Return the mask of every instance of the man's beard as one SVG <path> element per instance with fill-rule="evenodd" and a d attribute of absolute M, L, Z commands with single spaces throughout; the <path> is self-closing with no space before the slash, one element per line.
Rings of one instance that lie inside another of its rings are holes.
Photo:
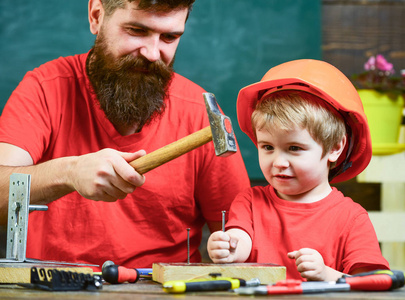
<path fill-rule="evenodd" d="M 93 49 L 88 60 L 88 76 L 96 94 L 102 109 L 112 124 L 116 126 L 132 127 L 136 125 L 139 131 L 144 125 L 150 123 L 154 117 L 161 115 L 166 107 L 164 102 L 173 73 L 173 68 L 174 58 L 169 67 L 161 61 L 151 62 L 141 56 L 137 57 L 130 55 L 117 59 L 112 56 L 108 50 L 101 32 L 97 38 Z"/>

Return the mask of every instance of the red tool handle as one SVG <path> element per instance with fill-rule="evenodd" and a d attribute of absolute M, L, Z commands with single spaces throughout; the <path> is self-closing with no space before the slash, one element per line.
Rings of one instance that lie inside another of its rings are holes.
<path fill-rule="evenodd" d="M 301 294 L 303 293 L 302 282 L 301 280 L 288 279 L 286 280 L 282 280 L 273 285 L 268 285 L 267 288 L 267 294 Z"/>
<path fill-rule="evenodd" d="M 355 277 L 357 276 L 351 277 L 346 277 L 345 280 L 350 286 L 351 291 L 352 290 L 375 291 L 382 291 L 391 289 L 393 285 L 393 278 L 388 274 L 377 274 L 373 275 L 363 276 Z"/>
<path fill-rule="evenodd" d="M 126 268 L 121 266 L 119 266 L 118 269 L 118 281 L 121 282 L 125 282 L 127 281 L 131 283 L 138 281 L 139 277 L 139 272 L 135 269 Z"/>
<path fill-rule="evenodd" d="M 102 275 L 105 281 L 115 284 L 119 283 L 128 282 L 133 283 L 137 282 L 140 276 L 139 271 L 136 269 L 127 268 L 122 266 L 114 265 L 110 265 L 102 269 Z"/>
<path fill-rule="evenodd" d="M 392 270 L 377 270 L 358 274 L 351 276 L 344 276 L 336 281 L 339 283 L 346 283 L 350 285 L 351 290 L 377 291 L 390 290 L 399 288 L 404 286 L 405 282 L 404 274 L 402 271 Z"/>

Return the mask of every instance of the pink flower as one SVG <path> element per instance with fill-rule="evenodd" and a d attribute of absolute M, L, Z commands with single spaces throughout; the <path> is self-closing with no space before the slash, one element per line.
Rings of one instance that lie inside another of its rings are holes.
<path fill-rule="evenodd" d="M 376 60 L 374 56 L 371 56 L 368 60 L 364 65 L 364 69 L 367 71 L 372 70 L 374 70 L 376 66 L 375 63 L 376 65 Z"/>
<path fill-rule="evenodd" d="M 375 62 L 376 68 L 382 71 L 388 72 L 392 74 L 394 73 L 393 65 L 392 63 L 388 63 L 386 59 L 385 59 L 383 55 L 379 54 L 376 57 Z"/>
<path fill-rule="evenodd" d="M 374 89 L 380 92 L 389 93 L 393 95 L 401 95 L 405 96 L 405 69 L 400 70 L 400 76 L 393 77 L 394 72 L 395 73 L 394 69 L 393 64 L 388 62 L 383 55 L 379 54 L 378 55 L 369 57 L 367 61 L 364 65 L 365 72 L 359 74 L 355 74 L 350 78 L 357 89 Z"/>

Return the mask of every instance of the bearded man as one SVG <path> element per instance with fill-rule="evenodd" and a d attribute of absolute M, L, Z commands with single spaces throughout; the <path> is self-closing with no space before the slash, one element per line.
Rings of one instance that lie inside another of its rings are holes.
<path fill-rule="evenodd" d="M 175 54 L 194 0 L 90 0 L 88 4 L 90 31 L 97 36 L 94 47 L 87 53 L 53 60 L 27 73 L 8 101 L 0 118 L 0 221 L 4 224 L 7 218 L 9 176 L 13 173 L 31 174 L 31 204 L 47 204 L 49 208 L 47 212 L 32 212 L 29 217 L 27 249 L 28 258 L 102 265 L 105 260 L 112 260 L 117 264 L 134 268 L 150 267 L 155 262 L 183 262 L 187 260 L 187 228 L 190 228 L 190 261 L 198 262 L 201 258 L 198 248 L 202 235 L 202 227 L 206 222 L 212 231 L 220 229 L 221 211 L 228 209 L 235 195 L 250 184 L 240 154 L 217 159 L 212 143 L 207 144 L 149 172 L 145 177 L 136 172 L 128 162 L 190 134 L 208 125 L 201 87 L 174 72 L 173 66 Z"/>

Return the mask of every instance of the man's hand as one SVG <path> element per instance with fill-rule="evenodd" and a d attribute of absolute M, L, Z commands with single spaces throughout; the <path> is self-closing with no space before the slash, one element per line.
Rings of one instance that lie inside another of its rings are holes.
<path fill-rule="evenodd" d="M 137 172 L 127 163 L 144 155 L 146 151 L 142 150 L 132 153 L 121 152 L 111 149 L 104 149 L 97 152 L 76 157 L 75 161 L 70 167 L 68 171 L 68 176 L 71 187 L 84 197 L 88 199 L 111 202 L 125 198 L 127 194 L 131 193 L 145 182 L 145 177 Z"/>
<path fill-rule="evenodd" d="M 302 277 L 307 279 L 311 281 L 335 281 L 343 275 L 342 273 L 335 270 L 325 265 L 322 255 L 317 251 L 313 249 L 307 248 L 302 248 L 301 250 L 295 251 L 290 252 L 287 254 L 289 258 L 294 259 L 298 270 Z"/>
<path fill-rule="evenodd" d="M 145 178 L 134 170 L 134 168 L 127 163 L 144 155 L 146 151 L 142 150 L 132 153 L 121 152 L 111 149 L 104 149 L 97 152 L 79 156 L 59 157 L 33 166 L 33 160 L 28 152 L 16 146 L 5 143 L 0 143 L 0 225 L 5 225 L 7 222 L 9 182 L 9 176 L 13 173 L 31 174 L 30 204 L 47 204 L 71 192 L 76 191 L 84 197 L 92 200 L 113 201 L 124 198 L 145 182 Z"/>

